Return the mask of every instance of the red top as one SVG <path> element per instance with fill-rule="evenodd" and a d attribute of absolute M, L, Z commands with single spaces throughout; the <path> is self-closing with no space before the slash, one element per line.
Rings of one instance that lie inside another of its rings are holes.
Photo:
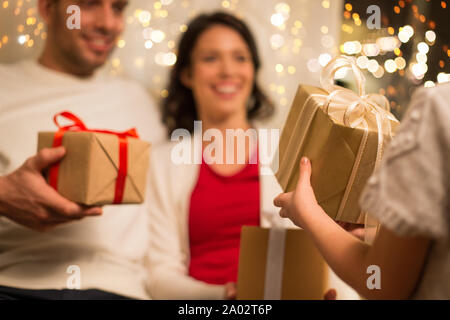
<path fill-rule="evenodd" d="M 189 275 L 196 279 L 212 284 L 223 284 L 237 281 L 241 229 L 243 225 L 259 225 L 260 219 L 260 192 L 259 185 L 258 164 L 248 164 L 239 172 L 231 176 L 223 176 L 217 173 L 207 164 L 203 162 L 200 168 L 198 181 L 191 195 L 189 214 L 190 260 Z"/>

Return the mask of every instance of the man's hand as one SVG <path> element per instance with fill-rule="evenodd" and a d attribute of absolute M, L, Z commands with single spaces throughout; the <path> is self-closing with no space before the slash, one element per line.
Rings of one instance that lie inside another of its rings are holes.
<path fill-rule="evenodd" d="M 43 170 L 64 157 L 65 151 L 64 147 L 42 149 L 38 154 L 30 158 L 19 168 L 10 174 L 0 178 L 0 215 L 8 218 L 22 225 L 38 231 L 44 232 L 60 224 L 80 219 L 89 216 L 97 216 L 102 214 L 102 207 L 84 207 L 66 199 L 56 192 L 45 180 L 41 173 Z"/>

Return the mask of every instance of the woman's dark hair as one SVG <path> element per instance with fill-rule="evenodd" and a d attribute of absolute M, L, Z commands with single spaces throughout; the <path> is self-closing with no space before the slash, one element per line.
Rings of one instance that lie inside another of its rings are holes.
<path fill-rule="evenodd" d="M 229 14 L 221 12 L 217 12 L 210 14 L 202 14 L 198 16 L 190 22 L 185 33 L 182 36 L 179 42 L 178 47 L 177 61 L 171 71 L 168 87 L 168 96 L 162 100 L 162 119 L 167 128 L 169 136 L 174 129 L 183 128 L 193 132 L 194 121 L 198 119 L 194 98 L 191 89 L 183 85 L 181 81 L 181 72 L 191 66 L 191 55 L 197 40 L 202 33 L 213 26 L 218 25 L 223 25 L 232 29 L 240 34 L 248 46 L 251 54 L 255 72 L 255 78 L 247 112 L 247 119 L 265 118 L 273 114 L 274 106 L 260 88 L 256 80 L 256 76 L 260 66 L 260 62 L 255 41 L 249 29 L 245 23 L 239 19 Z"/>

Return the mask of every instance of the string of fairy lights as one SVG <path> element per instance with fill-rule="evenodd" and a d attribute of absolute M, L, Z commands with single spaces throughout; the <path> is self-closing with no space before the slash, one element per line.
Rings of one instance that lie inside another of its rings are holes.
<path fill-rule="evenodd" d="M 340 51 L 345 54 L 357 56 L 357 62 L 359 67 L 367 70 L 372 73 L 375 78 L 382 78 L 385 72 L 390 73 L 399 72 L 403 77 L 405 69 L 409 63 L 410 75 L 418 80 L 422 80 L 425 76 L 428 70 L 427 61 L 427 54 L 436 41 L 436 34 L 434 30 L 437 24 L 431 20 L 427 22 L 426 16 L 420 13 L 417 5 L 412 4 L 412 10 L 415 18 L 419 20 L 429 28 L 423 35 L 416 35 L 414 28 L 410 25 L 404 25 L 396 30 L 392 27 L 385 28 L 387 32 L 388 36 L 380 37 L 375 41 L 362 44 L 358 41 L 347 41 L 340 45 Z M 352 13 L 352 7 L 351 3 L 345 3 L 344 20 L 353 20 L 353 24 L 346 21 L 342 24 L 342 30 L 350 35 L 353 31 L 355 26 L 361 26 L 361 21 L 358 13 Z M 415 57 L 408 63 L 402 56 L 402 44 L 406 44 L 415 38 L 420 38 L 424 41 L 417 42 Z M 411 1 L 401 1 L 393 1 L 393 10 L 398 15 Z M 381 65 L 373 58 L 388 52 L 393 52 L 396 57 L 387 59 Z M 450 81 L 449 77 L 450 75 L 444 72 L 440 72 L 435 81 L 439 83 Z M 436 85 L 432 80 L 428 80 L 424 84 L 427 88 Z M 441 49 L 450 57 L 450 51 L 445 43 Z M 445 10 L 447 6 L 446 1 L 440 1 L 442 10 Z M 438 63 L 441 68 L 444 68 L 445 62 L 441 59 Z"/>
<path fill-rule="evenodd" d="M 158 65 L 164 67 L 170 67 L 176 62 L 177 56 L 175 49 L 175 40 L 181 32 L 185 32 L 187 28 L 186 24 L 163 26 L 163 29 L 158 29 L 155 25 L 151 26 L 153 19 L 166 18 L 173 0 L 155 1 L 152 8 L 139 8 L 133 11 L 133 15 L 127 18 L 127 23 L 131 25 L 138 23 L 142 29 L 143 46 L 149 50 L 155 49 L 155 45 L 163 43 L 166 39 L 168 51 L 157 51 L 154 55 L 154 62 Z M 284 56 L 289 55 L 299 55 L 302 50 L 312 51 L 310 47 L 302 47 L 306 33 L 303 23 L 300 19 L 292 18 L 292 10 L 290 4 L 283 2 L 278 2 L 273 5 L 272 13 L 267 17 L 272 29 L 269 39 L 270 48 Z M 294 63 L 285 63 L 279 59 L 275 59 L 271 71 L 275 73 L 277 81 L 269 82 L 268 88 L 282 107 L 288 105 L 289 101 L 286 96 L 287 90 L 286 82 L 288 81 L 287 76 L 294 76 L 297 72 L 297 68 Z M 217 9 L 229 11 L 241 18 L 245 18 L 245 12 L 240 9 L 240 0 L 220 0 Z M 328 26 L 324 25 L 320 27 L 323 35 L 322 46 L 328 50 L 337 52 L 335 37 L 328 35 Z M 112 72 L 119 71 L 121 62 L 120 58 L 116 57 L 111 61 L 114 68 Z M 324 66 L 328 61 L 322 57 L 331 57 L 330 53 L 324 53 L 319 57 L 320 65 Z M 153 85 L 161 85 L 162 76 L 158 74 L 153 77 Z M 191 7 L 191 2 L 183 0 L 180 5 L 187 10 Z M 135 60 L 136 66 L 142 66 L 145 60 L 141 57 Z M 125 39 L 119 39 L 118 48 L 124 48 L 126 44 Z M 331 5 L 329 1 L 322 1 L 322 7 L 327 10 Z M 160 96 L 164 98 L 169 94 L 166 89 L 161 89 Z M 197 12 L 191 9 L 188 16 L 193 17 Z M 310 69 L 312 73 L 317 71 Z"/>
<path fill-rule="evenodd" d="M 342 1 L 322 0 L 313 1 L 309 0 L 285 0 L 285 2 L 269 1 L 271 7 L 261 8 L 261 18 L 268 36 L 264 38 L 263 49 L 273 50 L 271 54 L 264 52 L 265 56 L 275 57 L 264 62 L 268 88 L 272 98 L 281 106 L 288 106 L 299 82 L 306 77 L 318 79 L 321 69 L 338 53 L 355 57 L 358 66 L 367 73 L 369 81 L 383 83 L 383 79 L 394 75 L 402 77 L 415 85 L 423 84 L 428 87 L 445 82 L 450 81 L 450 74 L 446 73 L 450 51 L 447 44 L 441 41 L 441 50 L 445 53 L 445 57 L 436 62 L 441 70 L 433 80 L 427 74 L 429 67 L 429 54 L 431 49 L 435 50 L 438 42 L 438 26 L 435 21 L 429 19 L 412 0 L 388 1 L 393 4 L 391 10 L 398 16 L 405 10 L 412 10 L 412 14 L 421 27 L 411 23 L 400 26 L 388 25 L 374 31 L 366 29 L 363 13 L 356 11 L 356 1 L 340 0 Z M 157 1 L 132 1 L 125 20 L 127 25 L 126 32 L 117 42 L 117 50 L 108 62 L 107 71 L 113 74 L 126 73 L 131 64 L 136 70 L 147 69 L 152 65 L 151 86 L 156 94 L 163 98 L 169 94 L 164 87 L 169 68 L 177 61 L 176 42 L 180 34 L 187 30 L 186 22 L 201 11 L 196 0 L 159 0 Z M 0 29 L 0 58 L 3 50 L 9 46 L 20 46 L 20 50 L 35 50 L 46 38 L 45 26 L 38 16 L 35 0 L 0 0 L 0 10 L 14 16 L 14 20 L 17 24 L 6 32 Z M 243 19 L 250 19 L 260 13 L 249 12 L 249 1 L 235 0 L 216 0 L 209 8 L 221 9 L 232 13 Z M 316 6 L 314 14 L 317 19 L 307 20 L 298 6 Z M 340 30 L 336 30 L 336 25 L 326 19 L 331 16 L 332 10 L 339 10 L 341 15 Z M 391 84 L 383 87 L 380 83 L 379 92 L 394 95 L 396 90 Z M 336 74 L 335 78 L 344 80 L 349 76 L 344 70 Z M 415 53 L 405 56 L 405 48 L 411 48 L 412 44 Z M 447 9 L 447 1 L 439 1 L 444 14 Z M 121 50 L 128 50 L 127 55 L 121 54 Z M 314 27 L 316 33 L 312 37 L 311 32 Z M 312 43 L 310 37 L 316 38 Z"/>
<path fill-rule="evenodd" d="M 169 94 L 164 87 L 169 69 L 177 61 L 176 43 L 181 33 L 185 32 L 187 28 L 186 22 L 205 9 L 211 10 L 218 9 L 230 12 L 247 21 L 257 37 L 264 40 L 259 41 L 261 54 L 267 58 L 263 60 L 263 82 L 267 87 L 267 91 L 276 104 L 282 107 L 288 107 L 296 90 L 297 85 L 308 71 L 312 74 L 308 79 L 314 78 L 318 85 L 319 69 L 334 55 L 338 53 L 338 32 L 333 32 L 336 28 L 326 22 L 331 9 L 340 10 L 340 6 L 331 1 L 291 0 L 280 2 L 273 0 L 267 2 L 271 5 L 261 7 L 258 1 L 226 0 L 208 1 L 208 6 L 204 1 L 188 0 L 160 0 L 156 1 L 130 1 L 125 20 L 127 26 L 123 35 L 117 42 L 117 49 L 108 62 L 106 70 L 113 75 L 128 73 L 147 84 L 155 95 L 164 98 Z M 4 49 L 8 46 L 14 47 L 14 54 L 9 60 L 19 59 L 19 53 L 37 51 L 46 38 L 45 27 L 38 15 L 36 7 L 36 0 L 0 0 L 0 14 L 13 15 L 14 26 L 9 26 L 7 33 L 0 27 L 0 60 Z M 319 22 L 321 42 L 317 45 L 312 40 L 311 32 L 315 27 L 308 23 L 305 10 L 299 10 L 299 6 L 320 11 L 321 19 L 313 19 Z M 308 59 L 312 59 L 317 55 L 317 64 L 307 63 Z M 264 30 L 254 27 L 254 23 L 262 25 Z"/>
<path fill-rule="evenodd" d="M 7 1 L 6 0 L 1 3 L 0 8 L 11 11 L 16 16 L 21 15 L 22 22 L 17 25 L 17 42 L 27 48 L 32 48 L 39 39 L 45 40 L 47 35 L 45 31 L 45 27 L 43 23 L 38 21 L 37 10 L 35 7 L 24 8 L 32 1 L 29 0 Z M 6 34 L 2 34 L 0 29 L 0 49 L 15 39 L 10 39 L 10 36 Z"/>
<path fill-rule="evenodd" d="M 385 94 L 391 101 L 391 107 L 397 115 L 401 115 L 405 110 L 400 104 L 407 104 L 412 89 L 419 85 L 430 87 L 434 86 L 438 83 L 450 82 L 449 64 L 450 51 L 448 47 L 448 39 L 438 38 L 439 32 L 439 27 L 430 14 L 431 0 L 406 0 L 386 1 L 383 8 L 386 13 L 382 19 L 383 27 L 379 30 L 369 30 L 355 9 L 360 3 L 347 0 L 344 5 L 341 41 L 339 48 L 341 53 L 355 57 L 358 66 L 369 73 L 376 79 L 380 93 Z M 439 4 L 439 12 L 434 12 L 435 16 L 440 15 L 444 18 L 447 11 L 447 1 L 433 0 L 434 4 Z M 386 17 L 390 14 L 385 10 L 391 10 L 391 21 Z M 366 13 L 361 11 L 361 6 L 359 6 L 360 15 Z M 399 26 L 399 21 L 405 22 Z M 434 55 L 430 56 L 433 50 Z M 345 73 L 339 76 L 344 77 Z"/>

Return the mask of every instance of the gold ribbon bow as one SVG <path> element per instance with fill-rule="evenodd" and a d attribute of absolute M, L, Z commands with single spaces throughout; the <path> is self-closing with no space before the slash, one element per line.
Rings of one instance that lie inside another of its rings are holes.
<path fill-rule="evenodd" d="M 365 78 L 361 71 L 356 64 L 354 58 L 343 56 L 338 56 L 333 59 L 323 68 L 320 79 L 321 86 L 328 92 L 328 95 L 315 94 L 312 96 L 325 100 L 322 109 L 332 118 L 336 121 L 352 128 L 361 128 L 368 131 L 370 127 L 376 127 L 378 134 L 378 142 L 377 155 L 375 167 L 379 166 L 383 152 L 384 140 L 386 136 L 391 140 L 393 130 L 391 122 L 398 123 L 398 120 L 391 114 L 388 100 L 383 95 L 377 94 L 365 94 Z M 346 68 L 352 70 L 358 91 L 358 93 L 334 84 L 334 76 L 337 71 Z"/>

